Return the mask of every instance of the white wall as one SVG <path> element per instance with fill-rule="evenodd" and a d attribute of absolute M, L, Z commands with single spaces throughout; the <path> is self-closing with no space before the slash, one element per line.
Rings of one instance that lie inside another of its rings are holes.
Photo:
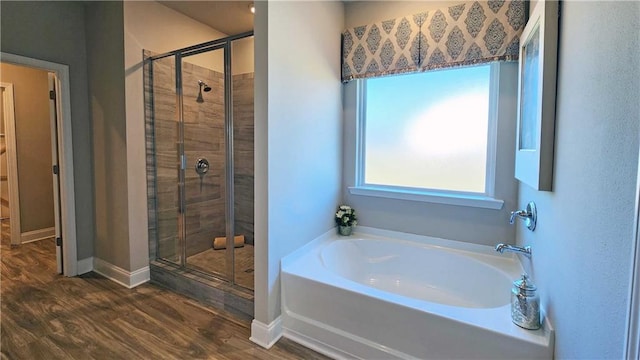
<path fill-rule="evenodd" d="M 233 75 L 239 74 L 250 73 L 254 72 L 254 37 L 245 38 L 233 41 L 231 45 L 232 53 L 232 71 Z"/>
<path fill-rule="evenodd" d="M 227 35 L 182 14 L 155 1 L 124 1 L 125 17 L 125 33 L 127 52 L 132 52 L 142 62 L 142 48 L 159 54 L 226 37 Z M 222 72 L 224 68 L 224 59 L 222 51 L 215 51 L 190 57 L 184 60 L 197 65 Z M 134 74 L 142 79 L 142 70 Z"/>
<path fill-rule="evenodd" d="M 46 70 L 36 69 L 24 66 L 2 63 L 0 67 L 0 81 L 13 84 L 14 92 L 15 138 L 16 143 L 17 177 L 19 188 L 18 202 L 17 206 L 20 210 L 20 229 L 12 230 L 22 234 L 32 231 L 47 230 L 55 226 L 53 192 L 53 179 L 51 175 L 52 157 L 49 89 L 48 74 Z"/>
<path fill-rule="evenodd" d="M 268 177 L 269 173 L 268 162 L 268 134 L 269 72 L 268 62 L 269 38 L 268 20 L 269 14 L 268 3 L 260 1 L 255 3 L 254 33 L 255 47 L 254 57 L 255 61 L 254 84 L 254 240 L 254 265 L 255 269 L 254 276 L 254 318 L 266 325 L 274 319 L 269 319 L 269 296 L 275 286 L 275 276 L 269 273 L 270 261 L 274 261 L 270 255 L 268 239 L 269 218 L 268 207 Z"/>
<path fill-rule="evenodd" d="M 513 244 L 515 240 L 515 228 L 509 224 L 509 212 L 517 209 L 517 182 L 514 178 L 515 119 L 516 115 L 515 109 L 517 92 L 517 66 L 513 63 L 502 68 L 513 77 L 511 83 L 504 78 L 500 86 L 506 90 L 500 99 L 501 113 L 498 123 L 495 198 L 505 201 L 503 207 L 499 210 L 380 198 L 350 194 L 346 187 L 354 186 L 355 174 L 355 110 L 356 106 L 355 89 L 355 81 L 345 85 L 344 100 L 345 133 L 344 146 L 350 151 L 346 153 L 343 171 L 343 197 L 345 202 L 353 206 L 359 214 L 359 224 L 361 225 L 493 246 L 499 242 Z M 345 27 L 352 27 L 444 7 L 450 6 L 455 3 L 444 1 L 417 1 L 413 2 L 399 1 L 365 1 L 345 3 Z"/>
<path fill-rule="evenodd" d="M 122 2 L 88 2 L 85 7 L 87 46 L 87 58 L 91 107 L 94 175 L 95 219 L 96 229 L 94 245 L 95 249 L 93 256 L 126 270 L 132 270 L 130 263 L 129 213 L 128 202 L 127 154 L 128 150 L 126 127 L 124 83 L 125 74 L 124 65 Z"/>
<path fill-rule="evenodd" d="M 345 28 L 351 28 L 376 22 L 386 20 L 430 10 L 443 8 L 465 2 L 465 0 L 456 1 L 452 0 L 403 1 L 389 0 L 389 1 L 374 0 L 372 1 L 349 1 L 345 2 Z"/>
<path fill-rule="evenodd" d="M 538 206 L 538 226 L 533 234 L 519 224 L 517 233 L 518 243 L 531 245 L 533 249 L 533 278 L 540 290 L 542 303 L 556 329 L 556 358 L 577 358 L 622 359 L 623 353 L 633 243 L 634 203 L 638 161 L 640 110 L 640 63 L 638 59 L 640 44 L 640 2 L 579 2 L 567 1 L 561 3 L 560 42 L 559 52 L 554 176 L 552 192 L 537 192 L 525 185 L 519 185 L 519 201 L 522 206 L 532 199 Z"/>
<path fill-rule="evenodd" d="M 282 257 L 317 237 L 333 227 L 333 213 L 340 200 L 341 136 L 340 34 L 343 29 L 343 5 L 339 2 L 258 2 L 255 25 L 256 39 L 255 117 L 256 155 L 256 206 L 255 210 L 256 236 L 255 256 L 256 260 L 255 319 L 267 325 L 280 314 L 279 262 Z"/>

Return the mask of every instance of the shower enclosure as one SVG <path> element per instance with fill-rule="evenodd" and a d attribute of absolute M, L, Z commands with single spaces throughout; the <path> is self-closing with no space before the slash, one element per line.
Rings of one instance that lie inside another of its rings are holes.
<path fill-rule="evenodd" d="M 194 292 L 193 285 L 184 286 L 184 282 L 192 281 L 222 290 L 225 296 L 231 293 L 252 301 L 253 277 L 253 128 L 253 33 L 249 32 L 161 54 L 145 51 L 145 97 L 150 256 L 151 260 L 152 281 L 161 282 L 171 276 L 174 283 L 165 285 Z M 208 292 L 206 288 L 195 292 Z M 210 295 L 219 298 L 221 293 Z M 204 294 L 188 294 L 197 297 Z"/>

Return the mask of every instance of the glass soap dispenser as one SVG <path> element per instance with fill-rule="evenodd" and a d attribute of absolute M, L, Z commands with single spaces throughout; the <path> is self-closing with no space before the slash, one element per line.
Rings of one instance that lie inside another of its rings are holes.
<path fill-rule="evenodd" d="M 541 325 L 540 320 L 539 296 L 537 293 L 537 288 L 526 274 L 523 274 L 521 278 L 515 281 L 514 281 L 511 293 L 511 311 L 512 321 L 517 325 L 523 328 L 532 330 L 539 329 Z"/>

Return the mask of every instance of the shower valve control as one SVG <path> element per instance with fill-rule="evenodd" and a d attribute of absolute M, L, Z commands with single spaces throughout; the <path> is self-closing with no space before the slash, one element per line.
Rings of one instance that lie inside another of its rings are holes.
<path fill-rule="evenodd" d="M 203 175 L 207 173 L 209 169 L 209 163 L 207 159 L 205 158 L 200 158 L 196 161 L 195 170 L 199 175 Z"/>

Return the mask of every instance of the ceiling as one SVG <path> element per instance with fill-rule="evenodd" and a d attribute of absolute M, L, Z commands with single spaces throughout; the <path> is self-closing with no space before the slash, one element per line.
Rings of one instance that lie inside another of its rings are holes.
<path fill-rule="evenodd" d="M 191 18 L 228 35 L 233 35 L 253 30 L 253 15 L 249 8 L 253 1 L 158 1 L 162 4 Z"/>

